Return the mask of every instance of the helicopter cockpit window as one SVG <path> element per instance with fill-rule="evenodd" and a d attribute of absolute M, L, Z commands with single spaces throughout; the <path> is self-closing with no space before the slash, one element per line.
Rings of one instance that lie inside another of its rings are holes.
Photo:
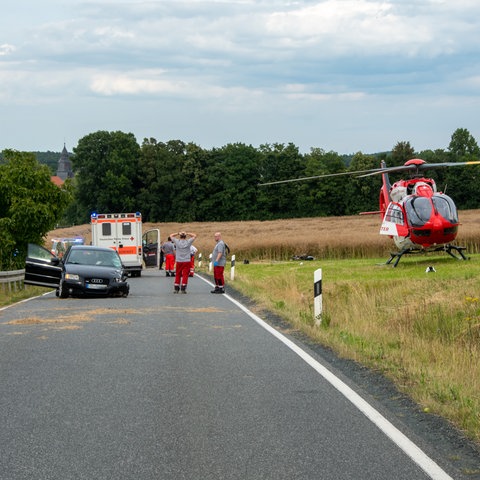
<path fill-rule="evenodd" d="M 404 223 L 403 211 L 399 205 L 392 203 L 388 206 L 388 208 L 384 218 L 385 220 L 396 224 L 403 225 Z"/>
<path fill-rule="evenodd" d="M 432 206 L 431 202 L 429 198 L 421 197 L 412 197 L 407 199 L 405 206 L 411 225 L 416 227 L 423 226 L 430 219 L 432 212 Z"/>
<path fill-rule="evenodd" d="M 458 215 L 456 207 L 452 199 L 448 196 L 444 194 L 435 194 L 432 198 L 435 207 L 438 213 L 444 218 L 448 221 L 452 223 L 458 223 Z"/>

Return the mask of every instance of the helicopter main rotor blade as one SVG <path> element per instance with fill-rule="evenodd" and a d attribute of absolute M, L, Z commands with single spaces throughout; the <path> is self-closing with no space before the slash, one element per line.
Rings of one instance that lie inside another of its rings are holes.
<path fill-rule="evenodd" d="M 419 163 L 382 168 L 371 169 L 365 170 L 327 174 L 283 180 L 261 183 L 257 186 L 265 186 L 312 180 L 324 178 L 350 175 L 354 175 L 360 178 L 386 173 L 397 172 L 412 171 L 417 173 L 421 170 L 459 166 L 480 164 L 480 161 L 468 161 L 466 162 L 454 162 L 434 163 L 430 164 L 426 163 Z"/>
<path fill-rule="evenodd" d="M 368 170 L 357 171 L 351 172 L 342 172 L 329 174 L 325 174 L 307 177 L 303 177 L 292 179 L 283 180 L 261 183 L 257 186 L 263 186 L 279 184 L 297 182 L 310 180 L 323 178 L 341 176 L 350 175 L 354 175 L 360 173 L 369 172 L 376 172 L 383 169 L 370 169 Z"/>
<path fill-rule="evenodd" d="M 409 171 L 420 172 L 418 171 L 433 169 L 451 167 L 480 164 L 480 161 L 469 161 L 465 162 L 455 162 L 433 163 L 429 163 L 404 165 L 392 167 L 381 169 L 377 169 L 377 171 L 372 171 L 359 176 L 360 178 L 379 174 L 396 172 Z"/>
<path fill-rule="evenodd" d="M 359 176 L 359 178 L 361 178 L 374 175 L 386 173 L 397 172 L 416 170 L 419 169 L 414 165 L 410 165 L 406 166 L 404 165 L 400 165 L 402 166 L 391 167 L 380 169 L 375 170 L 377 171 L 372 171 Z"/>
<path fill-rule="evenodd" d="M 453 167 L 458 166 L 471 165 L 476 164 L 480 164 L 480 161 L 468 161 L 466 162 L 448 162 L 442 163 L 426 164 L 428 163 L 419 166 L 420 171 L 421 170 L 425 170 L 431 168 Z"/>

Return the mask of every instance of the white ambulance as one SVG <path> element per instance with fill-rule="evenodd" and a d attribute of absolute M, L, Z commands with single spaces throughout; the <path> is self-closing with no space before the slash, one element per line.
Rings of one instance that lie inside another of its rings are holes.
<path fill-rule="evenodd" d="M 92 240 L 92 245 L 112 248 L 118 252 L 126 269 L 132 277 L 137 276 L 141 276 L 143 257 L 142 246 L 142 216 L 140 212 L 134 213 L 113 213 L 105 214 L 93 213 L 91 216 Z"/>

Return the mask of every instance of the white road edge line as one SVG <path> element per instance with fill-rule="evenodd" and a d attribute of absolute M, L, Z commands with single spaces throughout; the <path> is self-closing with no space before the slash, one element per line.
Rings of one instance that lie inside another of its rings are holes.
<path fill-rule="evenodd" d="M 48 292 L 32 297 L 27 298 L 14 303 L 9 305 L 3 306 L 5 307 L 0 307 L 0 311 L 2 311 L 12 307 L 19 304 L 24 303 L 37 298 L 51 294 L 54 291 L 48 291 Z"/>
<path fill-rule="evenodd" d="M 390 422 L 379 412 L 347 385 L 321 364 L 297 345 L 260 318 L 239 302 L 227 294 L 223 295 L 249 316 L 258 324 L 282 342 L 314 369 L 337 390 L 342 394 L 383 432 L 408 456 L 428 475 L 435 480 L 454 480 L 445 471 L 413 442 Z M 214 286 L 211 282 L 202 277 L 197 275 L 197 277 L 212 286 Z"/>

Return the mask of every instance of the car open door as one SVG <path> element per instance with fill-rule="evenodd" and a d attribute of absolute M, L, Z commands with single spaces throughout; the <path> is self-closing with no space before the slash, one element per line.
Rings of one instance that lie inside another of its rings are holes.
<path fill-rule="evenodd" d="M 62 273 L 62 266 L 59 259 L 47 249 L 41 246 L 33 244 L 28 244 L 28 249 L 25 267 L 25 272 L 24 283 L 27 284 L 53 288 L 55 288 L 59 286 Z"/>
<path fill-rule="evenodd" d="M 142 237 L 143 251 L 143 257 L 146 268 L 152 267 L 159 268 L 160 252 L 161 245 L 160 244 L 160 229 L 152 229 L 144 233 Z"/>

